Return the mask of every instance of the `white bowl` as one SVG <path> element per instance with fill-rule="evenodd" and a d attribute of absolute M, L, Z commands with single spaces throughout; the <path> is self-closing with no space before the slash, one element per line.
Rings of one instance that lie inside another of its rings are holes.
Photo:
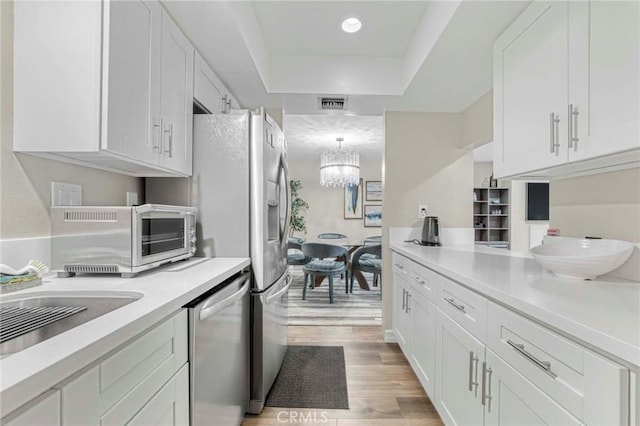
<path fill-rule="evenodd" d="M 532 248 L 531 252 L 535 260 L 539 262 L 544 267 L 560 277 L 579 279 L 593 279 L 616 269 L 627 261 L 634 249 L 634 245 L 626 241 L 589 239 L 572 239 L 559 242 L 548 243 Z"/>

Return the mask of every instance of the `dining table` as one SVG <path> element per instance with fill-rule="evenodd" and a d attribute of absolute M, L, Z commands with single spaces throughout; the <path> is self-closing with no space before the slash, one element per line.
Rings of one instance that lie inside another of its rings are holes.
<path fill-rule="evenodd" d="M 359 248 L 365 245 L 364 239 L 336 238 L 327 239 L 315 238 L 310 238 L 304 242 L 309 242 L 327 244 L 337 245 L 345 247 L 347 250 L 347 254 L 348 260 L 351 256 L 351 254 Z M 370 290 L 369 282 L 361 271 L 358 270 L 353 274 L 361 289 Z M 319 275 L 315 277 L 314 287 L 320 286 L 327 276 L 323 276 Z M 349 273 L 353 273 L 350 270 Z"/>

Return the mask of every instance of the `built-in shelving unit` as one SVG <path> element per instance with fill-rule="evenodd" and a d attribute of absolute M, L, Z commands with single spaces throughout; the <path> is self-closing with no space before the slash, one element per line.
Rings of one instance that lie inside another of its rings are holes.
<path fill-rule="evenodd" d="M 509 216 L 509 188 L 473 188 L 473 224 L 476 244 L 480 244 L 489 245 L 495 247 L 509 248 L 509 229 L 510 225 Z"/>

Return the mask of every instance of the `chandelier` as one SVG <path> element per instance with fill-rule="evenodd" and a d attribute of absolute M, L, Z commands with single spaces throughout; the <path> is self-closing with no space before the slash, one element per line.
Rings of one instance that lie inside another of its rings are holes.
<path fill-rule="evenodd" d="M 320 172 L 320 182 L 322 186 L 329 187 L 334 187 L 357 186 L 359 183 L 359 173 L 360 169 L 359 162 L 359 154 L 354 151 L 350 151 L 342 150 L 342 142 L 345 140 L 341 137 L 336 139 L 338 143 L 338 150 L 332 151 L 325 151 L 321 153 Z"/>

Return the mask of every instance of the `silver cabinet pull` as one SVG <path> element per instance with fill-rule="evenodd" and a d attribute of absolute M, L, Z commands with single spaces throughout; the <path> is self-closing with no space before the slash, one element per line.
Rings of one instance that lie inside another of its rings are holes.
<path fill-rule="evenodd" d="M 518 344 L 514 342 L 509 339 L 507 342 L 509 345 L 528 360 L 548 374 L 555 379 L 557 376 L 551 369 L 551 363 L 548 361 L 542 361 L 537 358 L 533 355 L 526 351 L 524 344 Z"/>
<path fill-rule="evenodd" d="M 168 148 L 164 148 L 164 152 L 166 155 L 167 153 L 169 158 L 172 158 L 172 144 L 173 128 L 172 124 L 168 124 L 168 127 L 165 127 L 164 132 L 164 133 L 168 134 Z"/>
<path fill-rule="evenodd" d="M 569 131 L 568 136 L 568 148 L 572 148 L 577 152 L 577 144 L 579 140 L 577 135 L 578 123 L 578 117 L 579 111 L 578 113 L 577 107 L 574 108 L 573 104 L 569 104 L 568 111 L 568 127 Z"/>
<path fill-rule="evenodd" d="M 404 266 L 398 263 L 394 263 L 395 266 L 402 270 L 404 270 Z"/>
<path fill-rule="evenodd" d="M 553 111 L 550 115 L 550 153 L 558 155 L 559 139 L 559 124 L 560 120 Z"/>
<path fill-rule="evenodd" d="M 417 282 L 419 284 L 423 286 L 429 288 L 426 286 L 426 282 L 418 277 L 419 276 L 412 275 L 413 280 Z"/>
<path fill-rule="evenodd" d="M 403 297 L 402 306 L 402 310 L 406 312 L 406 300 L 406 291 L 405 289 L 401 289 L 403 290 Z"/>
<path fill-rule="evenodd" d="M 155 151 L 161 152 L 161 134 L 162 122 L 161 118 L 160 120 L 155 119 L 153 122 L 152 139 L 152 149 L 155 153 Z"/>
<path fill-rule="evenodd" d="M 475 388 L 475 393 L 477 396 L 477 389 L 479 384 L 478 381 L 478 367 L 479 357 L 475 356 L 474 352 L 470 350 L 469 359 L 469 391 L 472 392 Z M 475 366 L 475 370 L 474 369 Z M 475 375 L 474 372 L 475 371 Z"/>
<path fill-rule="evenodd" d="M 483 362 L 483 372 L 482 378 L 483 378 L 481 402 L 482 404 L 487 406 L 489 413 L 491 410 L 491 401 L 492 397 L 491 392 L 491 385 L 492 369 L 486 365 L 486 362 Z"/>
<path fill-rule="evenodd" d="M 230 113 L 231 109 L 231 100 L 229 97 L 226 102 L 227 109 L 227 113 Z"/>
<path fill-rule="evenodd" d="M 460 304 L 457 304 L 454 299 L 450 299 L 444 298 L 443 299 L 458 310 L 464 313 L 466 313 L 465 306 Z"/>
<path fill-rule="evenodd" d="M 407 296 L 406 309 L 406 313 L 409 314 L 411 310 L 410 303 L 410 299 L 412 295 L 407 291 Z"/>

